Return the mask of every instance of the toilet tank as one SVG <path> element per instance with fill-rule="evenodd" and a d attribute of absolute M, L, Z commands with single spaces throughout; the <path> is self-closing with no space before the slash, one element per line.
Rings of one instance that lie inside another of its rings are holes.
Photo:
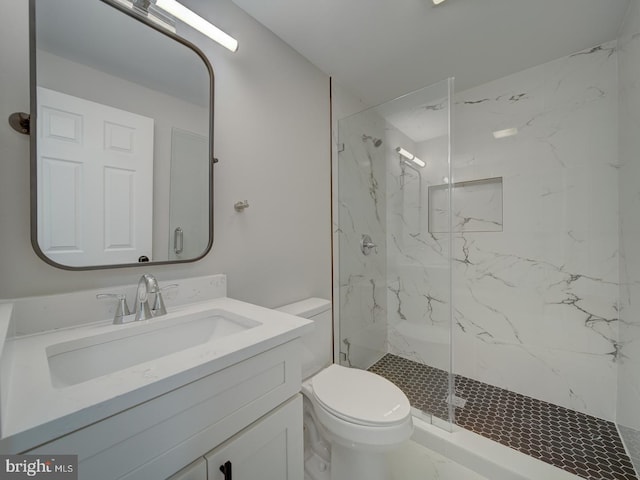
<path fill-rule="evenodd" d="M 306 379 L 329 365 L 333 363 L 332 354 L 332 318 L 331 303 L 329 300 L 317 298 L 309 298 L 304 300 L 283 306 L 276 309 L 283 312 L 305 318 L 313 321 L 315 328 L 309 333 L 302 336 L 303 350 L 302 373 L 302 378 Z"/>

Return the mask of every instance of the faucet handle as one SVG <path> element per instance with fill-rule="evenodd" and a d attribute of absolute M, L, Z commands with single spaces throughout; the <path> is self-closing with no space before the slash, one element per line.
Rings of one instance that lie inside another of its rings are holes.
<path fill-rule="evenodd" d="M 176 284 L 171 284 L 163 287 L 159 288 L 155 295 L 154 303 L 152 309 L 152 315 L 156 316 L 166 315 L 166 308 L 162 296 L 163 291 L 176 288 L 180 285 Z"/>
<path fill-rule="evenodd" d="M 131 313 L 127 303 L 126 296 L 123 294 L 107 293 L 102 294 L 97 294 L 96 297 L 97 299 L 112 298 L 118 298 L 118 304 L 114 318 L 114 324 L 120 324 L 124 323 L 124 318 Z"/>

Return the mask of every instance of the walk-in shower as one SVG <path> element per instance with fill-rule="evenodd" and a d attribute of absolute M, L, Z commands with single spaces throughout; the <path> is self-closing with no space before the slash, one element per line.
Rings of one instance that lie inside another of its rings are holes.
<path fill-rule="evenodd" d="M 618 228 L 621 213 L 630 212 L 633 195 L 623 198 L 633 182 L 618 175 L 624 159 L 618 157 L 619 136 L 631 145 L 625 125 L 618 126 L 619 108 L 635 86 L 619 91 L 618 54 L 614 41 L 454 94 L 450 79 L 338 121 L 335 258 L 337 275 L 336 305 L 339 327 L 339 354 L 341 363 L 381 374 L 398 384 L 410 399 L 417 416 L 450 429 L 458 425 L 584 478 L 636 479 L 632 463 L 640 450 L 628 440 L 639 437 L 634 415 L 616 416 L 617 403 L 632 413 L 634 355 L 632 331 L 638 325 L 632 318 L 619 327 L 619 302 L 629 302 L 640 277 L 633 264 L 623 262 L 618 250 L 634 229 Z M 362 235 L 369 235 L 377 250 L 365 256 L 358 246 Z M 628 455 L 615 427 L 618 422 L 627 442 Z"/>
<path fill-rule="evenodd" d="M 424 364 L 434 365 L 446 372 L 451 372 L 451 323 L 450 280 L 451 271 L 448 193 L 432 204 L 439 208 L 433 215 L 443 227 L 435 234 L 428 230 L 426 192 L 430 185 L 441 185 L 443 177 L 450 177 L 450 114 L 453 83 L 451 79 L 339 121 L 338 198 L 340 227 L 336 246 L 339 254 L 339 277 L 340 353 L 344 364 L 360 368 L 369 368 L 387 354 L 396 355 Z M 362 255 L 357 240 L 366 234 L 377 247 L 374 254 Z M 446 392 L 441 397 L 447 422 L 453 419 L 453 411 Z M 434 411 L 415 412 L 428 418 Z M 359 141 L 378 138 L 380 143 Z M 454 384 L 446 380 L 445 390 Z"/>

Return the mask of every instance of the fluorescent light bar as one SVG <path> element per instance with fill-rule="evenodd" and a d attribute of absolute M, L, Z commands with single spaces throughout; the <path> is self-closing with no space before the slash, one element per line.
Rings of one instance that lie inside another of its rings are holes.
<path fill-rule="evenodd" d="M 156 0 L 156 5 L 194 28 L 226 48 L 233 52 L 237 51 L 238 45 L 238 41 L 195 13 L 174 0 Z"/>
<path fill-rule="evenodd" d="M 499 139 L 504 138 L 518 134 L 518 129 L 516 128 L 508 128 L 510 129 L 506 129 L 492 132 L 495 139 Z"/>
<path fill-rule="evenodd" d="M 438 5 L 444 2 L 446 0 L 432 0 L 432 1 L 434 5 Z"/>
<path fill-rule="evenodd" d="M 396 152 L 406 159 L 411 161 L 417 165 L 423 168 L 426 166 L 426 163 L 420 159 L 403 148 L 401 147 L 397 147 Z"/>
<path fill-rule="evenodd" d="M 412 160 L 414 157 L 415 156 L 403 148 L 401 147 L 397 147 L 396 150 L 399 154 L 409 160 Z"/>
<path fill-rule="evenodd" d="M 426 166 L 426 163 L 417 157 L 414 156 L 414 157 L 411 161 L 418 165 L 419 166 L 423 168 Z"/>

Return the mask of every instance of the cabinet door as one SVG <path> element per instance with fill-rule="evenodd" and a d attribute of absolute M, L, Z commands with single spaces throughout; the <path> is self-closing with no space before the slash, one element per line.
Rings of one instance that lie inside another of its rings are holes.
<path fill-rule="evenodd" d="M 303 445 L 302 416 L 302 397 L 298 394 L 286 403 L 248 427 L 217 448 L 205 455 L 209 480 L 256 480 L 303 480 Z M 220 470 L 226 465 L 231 468 L 232 476 Z"/>
<path fill-rule="evenodd" d="M 207 480 L 207 466 L 206 462 L 204 458 L 200 458 L 195 461 L 189 465 L 167 479 L 168 480 Z"/>

